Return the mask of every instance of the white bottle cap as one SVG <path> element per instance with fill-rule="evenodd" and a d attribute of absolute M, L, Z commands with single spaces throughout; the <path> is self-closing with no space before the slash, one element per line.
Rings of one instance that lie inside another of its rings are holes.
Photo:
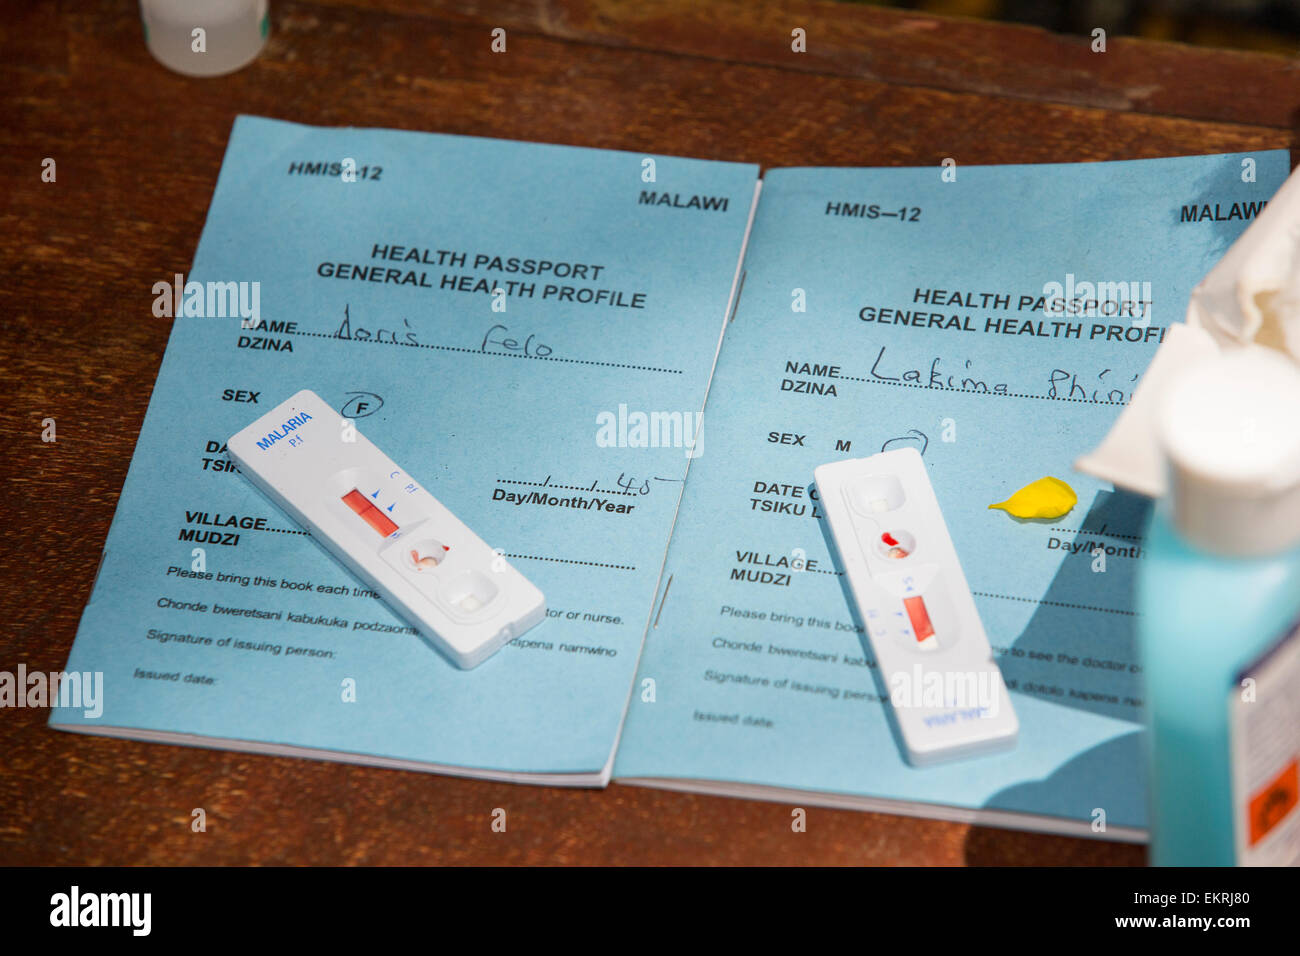
<path fill-rule="evenodd" d="M 1281 352 L 1251 344 L 1198 363 L 1176 377 L 1164 391 L 1158 423 L 1161 444 L 1167 458 L 1173 524 L 1190 542 L 1212 552 L 1243 557 L 1277 553 L 1300 543 L 1300 367 Z"/>
<path fill-rule="evenodd" d="M 265 44 L 269 30 L 268 1 L 264 0 L 141 0 L 140 4 L 147 48 L 159 62 L 178 73 L 194 76 L 218 76 L 238 70 L 255 59 Z"/>

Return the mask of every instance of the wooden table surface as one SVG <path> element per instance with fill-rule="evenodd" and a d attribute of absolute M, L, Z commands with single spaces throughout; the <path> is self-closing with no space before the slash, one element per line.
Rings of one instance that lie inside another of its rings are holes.
<path fill-rule="evenodd" d="M 1290 146 L 1300 94 L 1300 73 L 1294 60 L 1109 38 L 1106 53 L 1092 53 L 1088 40 L 1023 28 L 830 3 L 788 5 L 678 0 L 505 0 L 274 1 L 270 42 L 255 64 L 229 77 L 193 80 L 165 71 L 146 52 L 135 0 L 9 1 L 0 42 L 0 313 L 5 407 L 0 462 L 7 532 L 0 556 L 0 670 L 58 671 L 66 662 L 171 325 L 151 315 L 153 282 L 189 270 L 234 115 L 246 112 L 314 124 L 383 126 L 754 162 L 765 165 L 925 165 L 1106 160 Z M 789 805 L 676 794 L 619 785 L 598 792 L 506 785 L 395 771 L 95 738 L 51 731 L 42 710 L 0 710 L 0 863 L 306 863 L 1141 864 L 1141 847 L 810 807 L 806 833 L 791 833 Z M 507 29 L 507 54 L 488 49 L 494 27 Z M 791 53 L 791 30 L 806 29 L 807 54 Z M 508 832 L 492 833 L 491 812 L 507 808 Z M 190 832 L 191 810 L 206 809 L 207 832 Z M 40 181 L 45 157 L 57 160 L 57 182 Z M 46 417 L 57 422 L 57 443 L 40 440 Z"/>

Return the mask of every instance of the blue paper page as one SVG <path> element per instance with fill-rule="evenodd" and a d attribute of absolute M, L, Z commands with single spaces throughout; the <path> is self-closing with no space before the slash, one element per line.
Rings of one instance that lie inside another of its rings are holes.
<path fill-rule="evenodd" d="M 756 166 L 387 130 L 323 129 L 242 116 L 235 124 L 191 275 L 173 331 L 68 669 L 105 675 L 103 715 L 60 708 L 51 722 L 70 729 L 340 754 L 501 774 L 608 775 L 748 225 L 757 177 Z M 473 671 L 460 671 L 445 660 L 232 468 L 223 449 L 227 438 L 303 387 L 318 393 L 545 592 L 550 617 Z M 238 305 L 216 283 L 252 283 Z M 658 413 L 653 436 L 637 416 Z"/>
<path fill-rule="evenodd" d="M 1130 397 L 1164 330 L 1182 320 L 1190 291 L 1286 177 L 1287 153 L 1276 152 L 1071 165 L 940 169 L 789 169 L 768 173 L 746 260 L 742 291 L 709 394 L 701 457 L 693 463 L 665 570 L 662 602 L 647 638 L 615 777 L 757 785 L 974 810 L 1027 814 L 1089 828 L 1095 819 L 1136 836 L 1145 825 L 1139 671 L 1133 636 L 1133 583 L 1147 503 L 1071 470 L 1073 459 L 1096 445 Z M 904 763 L 888 718 L 888 695 L 848 596 L 812 484 L 818 464 L 911 445 L 921 452 L 1021 723 L 1018 747 L 1010 753 L 917 770 Z M 1064 479 L 1079 493 L 1075 510 L 1057 521 L 1019 521 L 986 506 L 1047 474 Z M 1044 314 L 1052 299 L 1101 303 Z"/>

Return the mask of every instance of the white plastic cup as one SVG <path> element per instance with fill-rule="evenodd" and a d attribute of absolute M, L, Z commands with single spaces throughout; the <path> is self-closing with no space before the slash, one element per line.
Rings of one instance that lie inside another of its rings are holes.
<path fill-rule="evenodd" d="M 190 76 L 216 76 L 230 73 L 245 66 L 258 56 L 269 34 L 268 0 L 139 0 L 147 47 L 156 60 L 173 71 Z"/>

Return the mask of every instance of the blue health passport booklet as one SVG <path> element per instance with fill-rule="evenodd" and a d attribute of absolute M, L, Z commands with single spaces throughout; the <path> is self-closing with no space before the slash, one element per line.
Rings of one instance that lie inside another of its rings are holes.
<path fill-rule="evenodd" d="M 60 708 L 52 722 L 63 729 L 554 783 L 606 783 L 751 217 L 759 170 L 750 165 L 387 130 L 321 129 L 243 116 L 235 126 L 191 272 L 176 295 L 167 276 L 155 311 L 178 314 L 68 667 L 104 675 L 103 713 Z M 226 439 L 304 387 L 319 394 L 544 592 L 550 617 L 472 671 L 455 668 L 232 468 L 223 445 Z M 676 442 L 645 444 L 637 423 L 649 412 L 670 414 Z"/>
<path fill-rule="evenodd" d="M 746 260 L 743 287 L 710 390 L 700 458 L 693 462 L 638 676 L 655 682 L 653 704 L 634 696 L 615 768 L 615 777 L 666 786 L 1137 840 L 1146 830 L 1140 668 L 1134 641 L 1133 584 L 1148 503 L 1070 469 L 1076 456 L 1097 444 L 1131 396 L 1165 329 L 1182 320 L 1191 290 L 1287 177 L 1286 151 L 1104 163 L 962 168 L 951 182 L 939 169 L 785 169 L 767 173 Z M 1010 752 L 918 769 L 903 762 L 891 722 L 890 687 L 882 680 L 852 603 L 813 485 L 813 469 L 822 463 L 908 447 L 920 451 L 1019 720 L 1019 743 Z M 1020 521 L 987 506 L 1049 474 L 1067 480 L 1080 498 L 1072 512 L 1057 521 Z"/>
<path fill-rule="evenodd" d="M 629 782 L 1139 840 L 1146 827 L 1132 583 L 1147 503 L 1071 471 L 1071 462 L 1107 431 L 1196 284 L 1287 176 L 1286 151 L 1067 165 L 931 169 L 793 169 L 768 172 L 758 203 L 756 166 L 387 130 L 319 129 L 246 116 L 237 120 L 190 276 L 161 283 L 156 313 L 174 316 L 172 335 L 67 670 L 103 674 L 103 713 L 58 707 L 51 722 L 60 729 L 541 783 Z M 472 671 L 454 668 L 233 469 L 223 441 L 303 387 L 321 395 L 545 593 L 549 617 Z M 921 452 L 1021 724 L 1018 747 L 1004 754 L 916 770 L 901 760 L 884 685 L 849 598 L 812 481 L 816 465 L 906 446 Z M 1080 502 L 1063 520 L 1022 522 L 986 507 L 1045 474 L 1068 480 Z"/>

